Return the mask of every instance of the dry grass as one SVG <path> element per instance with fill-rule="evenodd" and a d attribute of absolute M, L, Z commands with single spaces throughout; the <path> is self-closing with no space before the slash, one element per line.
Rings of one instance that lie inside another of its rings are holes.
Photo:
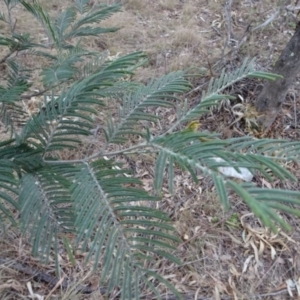
<path fill-rule="evenodd" d="M 176 254 L 182 258 L 183 264 L 180 268 L 164 261 L 157 263 L 157 269 L 171 280 L 180 291 L 212 299 L 288 299 L 286 280 L 298 280 L 300 275 L 299 219 L 288 217 L 294 231 L 287 236 L 283 231 L 275 235 L 263 227 L 240 200 L 231 195 L 232 208 L 229 213 L 224 213 L 221 208 L 211 181 L 202 177 L 198 186 L 192 183 L 188 175 L 179 173 L 175 180 L 176 196 L 166 195 L 157 208 L 169 212 L 176 225 L 177 231 L 182 240 Z M 254 27 L 265 21 L 274 10 L 273 1 L 233 1 L 231 15 L 232 39 L 224 51 L 228 30 L 228 21 L 225 16 L 222 1 L 190 0 L 181 1 L 173 0 L 124 0 L 123 12 L 116 14 L 102 24 L 121 28 L 117 33 L 84 41 L 92 50 L 109 50 L 111 55 L 124 54 L 138 50 L 144 50 L 149 56 L 149 64 L 137 72 L 136 79 L 145 81 L 151 77 L 161 75 L 174 70 L 192 67 L 205 67 L 216 75 L 221 70 L 216 63 L 242 60 L 245 56 L 256 57 L 261 67 L 267 69 L 272 65 L 292 33 L 294 18 L 285 12 L 267 27 L 252 33 L 247 32 L 248 25 Z M 3 266 L 0 269 L 0 299 L 26 299 L 28 292 L 25 281 L 31 281 L 35 293 L 48 296 L 50 291 L 44 284 L 36 282 L 29 277 Z M 6 236 L 10 243 L 1 245 L 1 256 L 7 256 L 22 262 L 26 261 L 35 265 L 28 251 L 29 247 L 18 235 L 14 238 Z M 16 9 L 17 31 L 28 31 L 39 40 L 44 38 L 42 31 L 22 9 Z M 75 285 L 81 283 L 80 277 L 87 275 L 81 264 L 82 257 L 78 256 L 78 268 L 71 267 L 66 255 L 62 255 L 61 267 L 66 276 L 75 278 Z M 213 130 L 222 130 L 226 121 L 224 117 L 226 111 L 210 117 L 202 126 Z M 63 291 L 58 289 L 48 299 L 101 299 L 99 295 L 93 295 L 89 298 L 74 294 L 74 290 Z M 149 177 L 145 176 L 145 168 L 152 170 L 151 161 L 136 161 L 137 174 L 147 189 L 151 188 Z M 42 4 L 54 14 L 63 9 L 72 1 L 52 1 L 40 0 Z M 28 66 L 44 63 L 23 57 Z M 235 51 L 237 45 L 245 34 L 248 40 Z M 8 28 L 0 24 L 0 33 L 4 34 L 8 32 Z M 62 154 L 67 158 L 75 158 L 76 152 Z M 53 271 L 54 267 L 51 263 L 43 269 Z M 101 3 L 111 4 L 118 1 L 108 0 Z M 0 58 L 5 53 L 0 47 Z M 205 77 L 200 83 L 207 82 L 209 78 Z M 289 188 L 299 188 L 286 183 Z M 0 11 L 3 11 L 3 3 L 0 3 Z M 297 166 L 291 166 L 292 170 L 297 170 Z M 85 278 L 85 283 L 89 283 L 89 278 Z"/>

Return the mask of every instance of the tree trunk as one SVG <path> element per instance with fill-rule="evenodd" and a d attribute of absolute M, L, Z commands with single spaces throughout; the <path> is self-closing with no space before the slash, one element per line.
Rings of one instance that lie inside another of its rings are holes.
<path fill-rule="evenodd" d="M 293 83 L 295 78 L 300 71 L 300 22 L 299 22 L 296 29 L 294 34 L 290 40 L 281 54 L 274 67 L 272 72 L 283 76 L 283 79 L 278 79 L 274 81 L 267 81 L 264 86 L 256 101 L 256 109 L 263 114 L 259 121 L 265 129 L 269 128 L 275 120 L 281 108 L 282 103 L 285 101 L 286 95 L 288 91 L 289 86 Z"/>

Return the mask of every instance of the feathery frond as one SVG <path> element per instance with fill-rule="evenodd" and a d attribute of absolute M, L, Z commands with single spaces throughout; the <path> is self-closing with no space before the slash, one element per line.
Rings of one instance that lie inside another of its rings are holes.
<path fill-rule="evenodd" d="M 3 123 L 5 127 L 10 127 L 12 135 L 15 125 L 20 125 L 25 123 L 27 114 L 21 103 L 21 95 L 29 89 L 30 85 L 28 82 L 28 77 L 26 73 L 21 70 L 19 65 L 14 61 L 9 58 L 6 62 L 8 69 L 6 80 L 6 86 L 0 86 L 0 119 Z"/>
<path fill-rule="evenodd" d="M 71 197 L 69 190 L 70 182 L 64 175 L 68 172 L 68 168 L 62 171 L 57 168 L 47 167 L 22 176 L 19 199 L 21 208 L 21 219 L 23 226 L 23 230 L 30 233 L 29 241 L 33 244 L 33 254 L 38 255 L 47 261 L 49 259 L 52 246 L 57 247 L 59 233 L 72 231 L 74 224 L 74 213 L 73 213 Z"/>
<path fill-rule="evenodd" d="M 107 142 L 114 143 L 123 143 L 126 138 L 125 136 L 129 134 L 134 134 L 143 135 L 147 131 L 137 131 L 134 127 L 142 120 L 153 122 L 157 122 L 157 117 L 153 114 L 146 112 L 146 108 L 153 106 L 158 107 L 167 107 L 174 106 L 174 100 L 176 100 L 176 94 L 185 92 L 190 88 L 190 84 L 184 77 L 184 72 L 173 72 L 158 79 L 158 80 L 150 82 L 147 86 L 140 86 L 134 93 L 126 95 L 122 99 L 122 106 L 119 107 L 119 122 L 115 124 L 110 118 L 108 121 L 108 129 L 106 132 Z"/>
<path fill-rule="evenodd" d="M 65 17 L 66 21 L 64 22 L 68 24 L 72 21 L 72 25 L 70 31 L 64 34 L 63 39 L 66 40 L 76 37 L 92 36 L 96 36 L 100 34 L 105 33 L 116 32 L 119 28 L 106 28 L 94 26 L 82 26 L 89 24 L 97 23 L 108 18 L 113 14 L 120 11 L 120 5 L 118 4 L 107 6 L 102 6 L 97 9 L 87 12 L 89 13 L 84 13 L 86 4 L 81 2 L 80 5 L 78 0 L 76 3 L 76 8 L 79 9 L 80 13 L 83 13 L 81 18 L 77 21 L 73 22 L 73 12 L 68 12 L 68 18 Z"/>
<path fill-rule="evenodd" d="M 30 49 L 34 47 L 42 47 L 42 45 L 34 43 L 31 40 L 30 34 L 19 34 L 15 33 L 11 36 L 13 37 L 6 37 L 0 36 L 0 45 L 5 46 L 6 46 L 13 52 L 25 50 Z"/>
<path fill-rule="evenodd" d="M 138 52 L 120 58 L 112 62 L 105 62 L 103 66 L 97 70 L 95 74 L 74 83 L 66 93 L 62 92 L 58 98 L 53 98 L 47 103 L 45 103 L 45 108 L 43 112 L 29 120 L 23 129 L 20 138 L 23 141 L 30 138 L 37 140 L 45 147 L 45 152 L 63 149 L 67 147 L 71 148 L 81 141 L 77 138 L 73 139 L 69 135 L 78 136 L 82 136 L 90 135 L 94 122 L 91 114 L 98 114 L 94 107 L 103 105 L 101 98 L 101 88 L 105 89 L 109 86 L 113 86 L 115 81 L 125 75 L 130 74 L 126 69 L 136 64 L 136 63 L 145 56 L 142 53 Z"/>
<path fill-rule="evenodd" d="M 300 213 L 299 209 L 295 209 L 290 206 L 290 204 L 300 206 L 300 192 L 296 191 L 288 191 L 276 189 L 268 189 L 258 188 L 251 184 L 244 185 L 240 185 L 230 180 L 227 182 L 227 186 L 233 190 L 238 195 L 242 198 L 258 218 L 262 221 L 264 225 L 270 228 L 275 232 L 277 231 L 276 223 L 285 229 L 290 231 L 291 227 L 277 214 L 276 210 L 293 214 L 300 217 Z"/>
<path fill-rule="evenodd" d="M 54 44 L 58 45 L 59 36 L 58 35 L 54 25 L 48 13 L 36 2 L 35 1 L 32 5 L 26 1 L 20 1 L 20 2 L 29 13 L 30 13 L 38 20 L 45 30 L 49 39 L 51 39 L 54 43 Z"/>
<path fill-rule="evenodd" d="M 203 91 L 200 103 L 193 108 L 185 110 L 179 113 L 178 121 L 171 127 L 175 128 L 181 123 L 191 121 L 208 112 L 208 108 L 218 104 L 219 101 L 232 98 L 232 96 L 220 94 L 224 90 L 235 83 L 247 77 L 262 78 L 272 80 L 278 78 L 278 75 L 274 74 L 259 72 L 255 70 L 254 59 L 250 61 L 247 59 L 245 59 L 240 67 L 235 70 L 234 72 L 227 74 L 223 68 L 222 72 L 218 78 L 211 78 L 208 88 L 206 92 Z"/>
<path fill-rule="evenodd" d="M 90 0 L 75 0 L 75 7 L 77 11 L 81 14 L 83 14 L 90 10 L 90 5 L 89 7 Z"/>
<path fill-rule="evenodd" d="M 291 143 L 283 141 L 267 140 L 255 141 L 243 138 L 237 138 L 223 141 L 210 137 L 210 142 L 200 142 L 198 138 L 203 138 L 203 133 L 191 132 L 179 132 L 163 137 L 158 137 L 149 141 L 148 145 L 160 150 L 157 160 L 155 174 L 155 187 L 159 193 L 162 186 L 163 177 L 169 176 L 169 182 L 173 181 L 174 172 L 166 172 L 168 165 L 176 163 L 184 170 L 188 170 L 195 181 L 197 182 L 196 171 L 200 171 L 204 174 L 212 177 L 216 186 L 221 202 L 225 208 L 229 208 L 229 202 L 226 189 L 228 187 L 234 190 L 247 204 L 251 209 L 262 221 L 267 226 L 275 230 L 275 222 L 288 230 L 289 226 L 279 218 L 277 213 L 273 209 L 275 207 L 283 211 L 299 215 L 299 211 L 288 206 L 290 204 L 295 204 L 300 205 L 299 193 L 283 191 L 274 198 L 275 204 L 263 200 L 274 199 L 266 196 L 277 193 L 269 189 L 262 189 L 255 188 L 246 190 L 241 186 L 228 179 L 221 174 L 220 168 L 227 167 L 233 168 L 240 173 L 242 168 L 247 168 L 251 173 L 259 172 L 268 180 L 273 181 L 274 177 L 283 180 L 289 179 L 296 182 L 296 177 L 278 163 L 276 161 L 276 156 L 265 157 L 266 152 L 272 153 L 288 151 L 288 144 L 292 150 L 295 145 L 300 146 L 300 144 L 295 142 Z M 283 149 L 279 147 L 283 144 Z"/>
<path fill-rule="evenodd" d="M 7 219 L 15 225 L 16 225 L 15 219 L 13 213 L 15 211 L 19 210 L 19 205 L 16 199 L 19 193 L 18 186 L 18 182 L 16 177 L 13 163 L 7 160 L 2 158 L 1 153 L 3 142 L 0 145 L 0 170 L 1 168 L 0 177 L 0 224 L 3 228 Z"/>
<path fill-rule="evenodd" d="M 59 41 L 61 41 L 63 38 L 65 32 L 72 24 L 76 19 L 76 12 L 74 7 L 70 7 L 60 13 L 56 19 L 55 22 L 56 31 L 57 31 L 59 37 Z"/>
<path fill-rule="evenodd" d="M 109 293 L 117 286 L 122 287 L 122 298 L 127 299 L 128 295 L 133 289 L 133 282 L 127 278 L 138 277 L 139 283 L 148 271 L 141 266 L 147 261 L 151 262 L 151 258 L 158 256 L 165 257 L 179 263 L 178 259 L 161 249 L 175 249 L 171 244 L 179 239 L 169 233 L 174 228 L 167 224 L 168 219 L 167 215 L 154 209 L 148 203 L 159 200 L 151 196 L 143 190 L 136 187 L 128 187 L 128 185 L 139 185 L 140 183 L 136 178 L 123 176 L 130 171 L 113 169 L 113 163 L 106 160 L 99 160 L 83 167 L 72 185 L 72 193 L 74 200 L 75 209 L 77 213 L 75 225 L 78 229 L 77 241 L 85 252 L 89 246 L 89 254 L 87 259 L 93 257 L 95 268 L 101 261 L 102 275 L 102 281 L 108 285 Z M 109 246 L 104 248 L 104 243 Z"/>
<path fill-rule="evenodd" d="M 75 79 L 75 75 L 78 71 L 76 66 L 75 68 L 75 64 L 83 61 L 83 57 L 89 55 L 93 55 L 93 53 L 89 51 L 84 50 L 78 45 L 70 49 L 55 60 L 52 66 L 46 68 L 42 71 L 43 81 L 45 87 L 52 87 L 59 84 L 70 81 L 70 80 Z"/>

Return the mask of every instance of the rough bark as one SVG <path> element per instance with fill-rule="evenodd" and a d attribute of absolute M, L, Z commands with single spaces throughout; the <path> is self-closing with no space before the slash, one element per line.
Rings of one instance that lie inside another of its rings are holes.
<path fill-rule="evenodd" d="M 300 71 L 300 22 L 299 22 L 296 29 L 294 34 L 290 40 L 281 54 L 274 67 L 272 72 L 283 76 L 283 79 L 278 79 L 274 81 L 267 81 L 257 99 L 256 104 L 256 108 L 262 115 L 260 122 L 266 129 L 270 127 L 276 118 L 281 108 L 282 103 L 285 101 L 286 95 L 290 86 Z"/>

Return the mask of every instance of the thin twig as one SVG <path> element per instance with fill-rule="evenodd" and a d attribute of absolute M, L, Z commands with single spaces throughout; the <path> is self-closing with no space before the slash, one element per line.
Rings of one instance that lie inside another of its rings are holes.
<path fill-rule="evenodd" d="M 3 62 L 7 62 L 5 61 L 16 51 L 13 50 L 11 51 L 0 60 L 0 64 L 5 63 Z"/>
<path fill-rule="evenodd" d="M 50 88 L 48 88 L 43 90 L 39 92 L 38 92 L 28 95 L 23 95 L 22 94 L 21 99 L 31 99 L 33 97 L 39 96 L 50 90 Z"/>
<path fill-rule="evenodd" d="M 96 158 L 100 156 L 113 156 L 123 154 L 136 149 L 143 148 L 149 145 L 147 144 L 149 143 L 144 142 L 137 145 L 127 148 L 126 149 L 112 152 L 108 152 L 102 153 L 104 152 L 99 152 L 85 159 L 85 161 L 87 161 Z"/>
<path fill-rule="evenodd" d="M 64 276 L 59 279 L 59 280 L 52 289 L 47 296 L 45 300 L 51 299 L 50 298 L 50 297 L 61 285 L 65 279 L 65 274 Z"/>
<path fill-rule="evenodd" d="M 253 296 L 253 299 L 261 299 L 263 297 L 278 296 L 278 295 L 287 294 L 287 289 L 282 289 L 282 290 L 275 292 L 266 293 L 262 294 L 258 294 Z"/>
<path fill-rule="evenodd" d="M 295 6 L 289 5 L 284 8 L 288 11 L 291 11 L 300 10 L 300 6 Z"/>
<path fill-rule="evenodd" d="M 297 128 L 297 109 L 296 98 L 295 93 L 292 93 L 294 108 L 294 128 Z"/>
<path fill-rule="evenodd" d="M 200 90 L 204 89 L 205 86 L 208 85 L 208 82 L 206 82 L 202 84 L 193 89 L 186 94 L 187 96 Z"/>
<path fill-rule="evenodd" d="M 94 154 L 83 159 L 73 160 L 59 160 L 55 161 L 55 160 L 52 161 L 44 159 L 43 162 L 49 165 L 64 164 L 74 164 L 85 163 L 91 160 L 99 157 L 110 156 L 114 156 L 122 154 L 125 154 L 133 150 L 147 147 L 148 145 L 149 144 L 145 142 L 122 150 L 111 152 L 104 152 L 100 151 Z"/>
<path fill-rule="evenodd" d="M 282 7 L 280 7 L 274 14 L 269 17 L 266 21 L 259 25 L 255 27 L 250 31 L 253 32 L 261 28 L 265 27 L 275 19 L 281 11 L 282 9 Z"/>
<path fill-rule="evenodd" d="M 92 154 L 93 150 L 93 147 L 97 139 L 98 131 L 99 133 L 102 128 L 102 126 L 98 125 L 97 124 L 96 128 L 92 129 L 91 131 L 93 134 L 93 136 L 90 141 L 88 145 L 88 147 L 86 151 L 87 155 L 87 157 Z"/>

